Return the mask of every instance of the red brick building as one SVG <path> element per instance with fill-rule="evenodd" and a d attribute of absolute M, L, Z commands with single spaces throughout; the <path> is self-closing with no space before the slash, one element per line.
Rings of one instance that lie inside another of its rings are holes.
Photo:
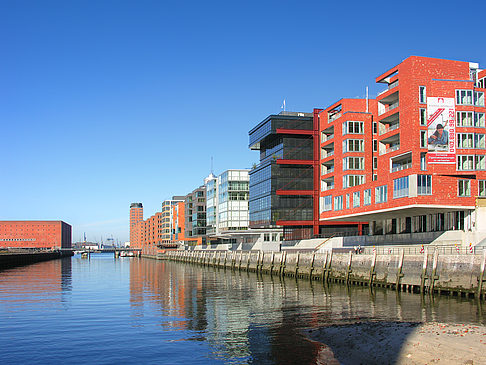
<path fill-rule="evenodd" d="M 142 203 L 132 203 L 130 209 L 130 226 L 131 248 L 141 248 L 144 255 L 156 255 L 158 250 L 163 249 L 176 247 L 185 240 L 185 232 L 184 197 L 174 196 L 171 200 L 167 200 L 162 203 L 162 211 L 156 213 L 144 221 Z"/>
<path fill-rule="evenodd" d="M 140 233 L 141 235 L 140 227 L 137 223 L 143 221 L 143 207 L 142 203 L 132 203 L 130 206 L 130 244 L 132 248 L 140 248 L 140 240 L 141 242 Z"/>
<path fill-rule="evenodd" d="M 477 197 L 486 197 L 486 176 L 485 113 L 486 71 L 481 71 L 475 63 L 412 56 L 376 78 L 376 82 L 386 84 L 386 89 L 378 95 L 377 100 L 367 100 L 343 99 L 323 110 L 317 110 L 315 114 L 319 122 L 321 138 L 319 212 L 319 224 L 343 221 L 360 221 L 375 235 L 426 232 L 439 232 L 453 230 L 474 230 L 478 223 L 475 211 Z"/>
<path fill-rule="evenodd" d="M 62 248 L 70 249 L 72 241 L 72 229 L 70 225 L 62 221 L 0 221 L 0 247 L 21 248 L 29 248 L 58 249 Z"/>

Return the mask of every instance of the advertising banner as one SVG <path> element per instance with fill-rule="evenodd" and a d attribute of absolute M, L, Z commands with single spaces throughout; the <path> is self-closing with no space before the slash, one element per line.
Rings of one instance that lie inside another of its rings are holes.
<path fill-rule="evenodd" d="M 455 122 L 455 98 L 427 97 L 427 124 L 428 130 L 427 135 L 428 151 L 428 163 L 433 164 L 455 164 L 456 159 Z"/>

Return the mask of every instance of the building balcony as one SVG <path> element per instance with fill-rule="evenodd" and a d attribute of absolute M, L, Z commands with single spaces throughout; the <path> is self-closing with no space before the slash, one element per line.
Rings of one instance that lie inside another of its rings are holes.
<path fill-rule="evenodd" d="M 388 124 L 384 125 L 380 123 L 379 134 L 380 135 L 382 135 L 398 129 L 400 126 L 400 124 L 398 123 L 390 125 Z"/>
<path fill-rule="evenodd" d="M 411 168 L 412 167 L 412 163 L 411 162 L 409 163 L 403 164 L 392 167 L 391 172 L 395 172 Z"/>
<path fill-rule="evenodd" d="M 331 123 L 342 116 L 342 113 L 338 113 L 334 114 L 330 116 L 329 115 L 328 123 Z"/>
<path fill-rule="evenodd" d="M 397 145 L 393 145 L 389 147 L 384 149 L 385 150 L 380 150 L 380 155 L 386 154 L 389 153 L 396 151 L 400 149 L 400 145 L 398 143 Z"/>
<path fill-rule="evenodd" d="M 399 103 L 398 101 L 396 102 L 388 105 L 384 105 L 380 103 L 378 105 L 378 114 L 379 116 L 389 112 L 398 108 L 399 107 Z"/>
<path fill-rule="evenodd" d="M 321 143 L 324 143 L 329 141 L 334 138 L 334 134 L 327 135 L 324 133 L 322 133 L 321 138 Z"/>
<path fill-rule="evenodd" d="M 388 85 L 387 89 L 384 90 L 379 93 L 378 92 L 378 96 L 382 96 L 380 95 L 384 94 L 389 91 L 398 86 L 398 80 L 397 80 L 393 82 Z"/>

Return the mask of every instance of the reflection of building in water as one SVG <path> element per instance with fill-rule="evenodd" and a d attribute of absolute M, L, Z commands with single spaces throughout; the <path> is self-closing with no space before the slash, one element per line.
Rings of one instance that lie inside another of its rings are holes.
<path fill-rule="evenodd" d="M 72 289 L 72 280 L 71 257 L 67 257 L 61 259 L 46 261 L 10 270 L 3 271 L 1 274 L 2 290 L 2 297 L 0 301 L 3 309 L 8 310 L 9 303 L 16 307 L 18 303 L 26 300 L 33 305 L 45 306 L 47 304 L 54 304 L 64 302 L 63 297 L 69 293 Z"/>
<path fill-rule="evenodd" d="M 146 309 L 155 307 L 155 311 L 160 311 L 162 317 L 176 317 L 168 324 L 172 327 L 194 331 L 205 338 L 212 348 L 212 353 L 215 358 L 225 359 L 230 358 L 246 361 L 251 358 L 256 362 L 269 362 L 269 357 L 285 363 L 288 358 L 297 363 L 302 359 L 307 363 L 312 363 L 317 353 L 316 345 L 304 340 L 298 329 L 300 325 L 309 326 L 306 322 L 313 317 L 300 317 L 299 305 L 307 306 L 305 298 L 291 298 L 296 304 L 288 314 L 282 310 L 288 294 L 280 282 L 275 283 L 271 280 L 264 285 L 256 275 L 236 275 L 228 271 L 207 271 L 193 266 L 149 260 L 132 260 L 130 264 L 130 298 L 134 316 L 142 318 Z M 293 355 L 295 347 L 305 351 L 306 355 Z M 281 342 L 288 342 L 288 352 L 281 349 Z M 291 290 L 291 295 L 297 294 L 295 290 Z M 274 325 L 269 327 L 269 318 Z"/>

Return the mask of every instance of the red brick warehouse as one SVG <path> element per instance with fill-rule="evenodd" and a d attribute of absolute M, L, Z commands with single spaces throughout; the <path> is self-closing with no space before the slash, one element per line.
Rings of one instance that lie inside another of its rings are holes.
<path fill-rule="evenodd" d="M 70 225 L 62 221 L 0 221 L 0 247 L 21 248 L 64 249 L 70 249 L 72 241 L 72 229 Z"/>

